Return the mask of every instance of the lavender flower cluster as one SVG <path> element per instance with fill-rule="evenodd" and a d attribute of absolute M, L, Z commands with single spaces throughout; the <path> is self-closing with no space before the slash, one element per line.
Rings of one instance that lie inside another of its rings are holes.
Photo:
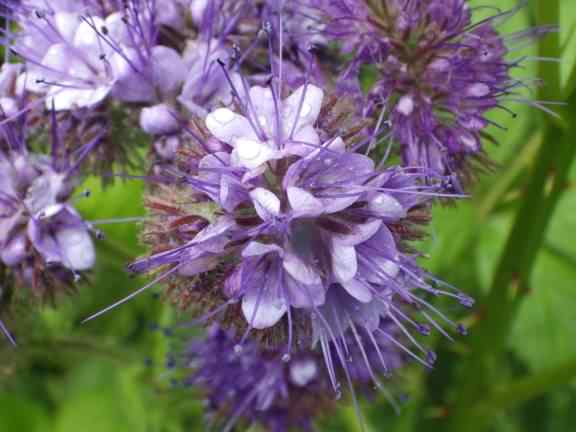
<path fill-rule="evenodd" d="M 482 147 L 492 125 L 486 114 L 510 101 L 528 101 L 517 92 L 527 84 L 510 75 L 523 59 L 509 58 L 518 45 L 553 30 L 545 27 L 503 36 L 497 28 L 515 9 L 473 22 L 475 12 L 465 0 L 1 0 L 5 58 L 0 77 L 0 265 L 18 290 L 29 288 L 42 299 L 81 282 L 95 265 L 97 230 L 74 209 L 74 193 L 84 175 L 100 174 L 109 180 L 115 171 L 134 163 L 131 155 L 144 151 L 126 131 L 138 130 L 148 137 L 149 166 L 139 166 L 149 187 L 143 199 L 149 211 L 141 232 L 150 252 L 127 266 L 131 272 L 152 275 L 151 283 L 87 319 L 98 317 L 158 283 L 164 283 L 167 296 L 197 322 L 209 325 L 208 334 L 181 353 L 192 373 L 186 382 L 204 388 L 210 414 L 227 431 L 239 422 L 258 423 L 271 430 L 309 429 L 316 415 L 329 409 L 345 388 L 355 400 L 357 391 L 384 387 L 382 380 L 411 359 L 431 369 L 437 357 L 421 340 L 434 330 L 447 337 L 467 331 L 436 308 L 430 298 L 444 296 L 471 308 L 473 299 L 422 269 L 414 241 L 422 237 L 433 203 L 460 198 L 479 172 L 492 165 Z M 376 79 L 361 81 L 364 69 L 370 68 Z M 0 329 L 14 342 L 6 326 L 0 320 Z M 397 153 L 400 165 L 389 163 Z"/>

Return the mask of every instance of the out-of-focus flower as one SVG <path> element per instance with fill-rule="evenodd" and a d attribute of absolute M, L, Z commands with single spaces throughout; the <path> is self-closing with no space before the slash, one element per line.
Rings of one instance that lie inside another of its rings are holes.
<path fill-rule="evenodd" d="M 21 77 L 22 85 L 31 92 L 44 95 L 48 109 L 54 107 L 57 111 L 93 107 L 110 95 L 117 100 L 127 102 L 153 102 L 163 95 L 175 93 L 185 77 L 185 67 L 178 53 L 170 48 L 156 44 L 157 32 L 153 14 L 154 0 L 131 0 L 124 5 L 114 2 L 104 5 L 95 1 L 75 2 L 73 6 L 39 2 L 7 5 L 10 19 L 17 23 L 19 30 L 12 35 L 13 40 L 12 49 L 25 61 L 26 69 Z"/>
<path fill-rule="evenodd" d="M 440 174 L 460 177 L 453 186 L 460 188 L 474 176 L 473 169 L 488 169 L 492 166 L 482 150 L 482 139 L 492 140 L 487 128 L 494 124 L 484 116 L 490 109 L 501 108 L 507 102 L 524 102 L 540 105 L 527 99 L 518 92 L 528 84 L 512 77 L 511 70 L 519 66 L 523 59 L 509 59 L 508 55 L 524 43 L 554 30 L 548 27 L 536 28 L 504 36 L 498 32 L 497 26 L 512 15 L 516 9 L 474 22 L 467 0 L 410 1 L 390 0 L 379 2 L 364 2 L 353 0 L 343 0 L 324 10 L 331 16 L 325 34 L 342 40 L 346 50 L 351 52 L 353 58 L 343 75 L 342 88 L 358 92 L 360 88 L 357 82 L 360 65 L 373 65 L 376 69 L 376 80 L 371 88 L 363 108 L 366 114 L 383 117 L 389 126 L 391 138 L 401 146 L 403 162 L 406 166 L 426 168 Z"/>
<path fill-rule="evenodd" d="M 183 58 L 187 68 L 187 74 L 178 101 L 191 113 L 203 117 L 213 109 L 222 104 L 227 105 L 232 102 L 232 91 L 231 86 L 241 86 L 241 80 L 238 73 L 231 71 L 227 73 L 225 64 L 230 61 L 230 54 L 219 39 L 204 40 L 200 39 L 193 41 L 189 41 L 184 51 Z"/>
<path fill-rule="evenodd" d="M 331 393 L 328 375 L 323 367 L 321 354 L 312 350 L 306 350 L 290 357 L 281 352 L 262 348 L 253 342 L 247 342 L 238 350 L 238 339 L 232 333 L 214 325 L 209 329 L 205 338 L 196 340 L 187 348 L 183 358 L 184 363 L 193 373 L 184 380 L 184 384 L 198 386 L 205 391 L 208 412 L 214 424 L 220 424 L 224 431 L 230 430 L 239 423 L 259 424 L 274 432 L 286 432 L 293 429 L 308 431 L 313 430 L 313 422 L 318 417 L 326 416 L 334 409 L 336 399 Z M 366 371 L 366 367 L 361 353 L 351 346 L 350 363 L 356 365 L 351 371 L 352 380 L 358 390 L 371 388 L 371 376 Z M 395 370 L 403 361 L 393 350 L 381 352 L 382 362 Z M 381 363 L 379 359 L 374 368 L 381 372 Z M 340 365 L 336 365 L 338 372 L 342 373 Z"/>
<path fill-rule="evenodd" d="M 0 260 L 19 280 L 21 284 L 29 286 L 39 296 L 51 296 L 59 282 L 70 282 L 80 277 L 80 273 L 93 267 L 95 260 L 95 251 L 90 232 L 91 228 L 74 209 L 72 195 L 77 180 L 79 163 L 96 143 L 98 139 L 83 149 L 75 160 L 63 154 L 54 115 L 52 116 L 52 134 L 53 138 L 51 155 L 32 154 L 27 149 L 24 135 L 18 132 L 16 127 L 6 127 L 3 132 L 8 148 L 0 151 Z"/>
<path fill-rule="evenodd" d="M 185 384 L 197 386 L 205 392 L 208 404 L 207 408 L 214 424 L 220 423 L 221 430 L 228 431 L 239 423 L 260 424 L 268 430 L 276 432 L 284 432 L 295 428 L 299 430 L 311 430 L 313 418 L 329 411 L 334 404 L 334 398 L 330 397 L 327 386 L 326 376 L 321 367 L 321 359 L 317 354 L 310 352 L 282 360 L 282 353 L 261 349 L 256 343 L 250 342 L 244 344 L 240 353 L 237 349 L 237 339 L 229 332 L 213 325 L 205 338 L 192 343 L 183 355 L 186 366 L 192 370 L 192 374 L 184 380 Z"/>

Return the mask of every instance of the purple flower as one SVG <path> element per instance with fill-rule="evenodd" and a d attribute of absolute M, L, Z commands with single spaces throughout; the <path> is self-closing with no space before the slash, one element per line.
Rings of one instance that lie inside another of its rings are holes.
<path fill-rule="evenodd" d="M 177 91 L 185 76 L 185 65 L 177 52 L 170 48 L 156 44 L 157 32 L 154 13 L 156 2 L 152 0 L 132 0 L 128 2 L 111 2 L 105 6 L 95 1 L 56 4 L 40 2 L 7 5 L 11 13 L 10 18 L 18 24 L 19 30 L 13 37 L 13 50 L 25 60 L 26 70 L 21 77 L 22 84 L 28 91 L 45 96 L 47 107 L 60 111 L 95 106 L 109 96 L 123 102 L 155 102 L 159 95 L 171 95 Z"/>
<path fill-rule="evenodd" d="M 3 132 L 7 148 L 0 151 L 0 261 L 16 275 L 22 283 L 32 287 L 39 295 L 50 294 L 53 287 L 46 283 L 52 278 L 57 281 L 68 282 L 79 277 L 81 272 L 91 269 L 95 261 L 95 251 L 90 232 L 91 228 L 73 207 L 72 199 L 79 163 L 92 147 L 83 148 L 78 159 L 74 161 L 68 156 L 63 156 L 54 116 L 52 120 L 52 152 L 50 156 L 30 153 L 26 147 L 25 138 L 18 128 L 12 125 L 6 126 Z"/>
<path fill-rule="evenodd" d="M 274 432 L 282 432 L 296 428 L 300 430 L 311 430 L 313 418 L 335 404 L 327 395 L 325 377 L 321 368 L 321 359 L 314 353 L 301 354 L 290 359 L 282 359 L 282 353 L 263 350 L 254 342 L 245 343 L 239 352 L 237 345 L 237 339 L 231 334 L 214 325 L 208 332 L 206 338 L 192 343 L 185 353 L 184 360 L 193 373 L 184 381 L 188 385 L 199 386 L 206 393 L 208 413 L 212 415 L 215 426 L 221 421 L 220 430 L 229 431 L 239 422 L 243 421 L 249 424 L 257 423 Z"/>
<path fill-rule="evenodd" d="M 246 342 L 239 350 L 238 339 L 232 334 L 215 325 L 209 329 L 205 338 L 193 342 L 185 352 L 183 362 L 193 372 L 184 382 L 188 385 L 198 386 L 203 389 L 207 399 L 207 410 L 213 421 L 226 431 L 243 422 L 250 424 L 257 423 L 274 432 L 283 432 L 294 429 L 312 431 L 315 418 L 328 414 L 335 408 L 335 398 L 331 395 L 329 378 L 322 365 L 322 358 L 316 351 L 306 350 L 293 356 L 287 356 L 281 352 L 260 347 L 256 342 Z M 355 366 L 351 371 L 356 388 L 368 390 L 371 380 L 363 360 L 356 357 L 362 355 L 351 347 L 350 358 Z M 383 361 L 394 368 L 401 366 L 401 359 L 393 351 L 382 354 Z"/>
<path fill-rule="evenodd" d="M 184 157 L 166 171 L 174 180 L 151 193 L 148 204 L 154 215 L 145 235 L 153 246 L 152 254 L 129 265 L 131 272 L 164 271 L 141 291 L 167 278 L 171 294 L 203 320 L 214 320 L 244 332 L 243 342 L 251 332 L 271 342 L 273 350 L 289 352 L 320 345 L 335 389 L 339 387 L 333 364 L 346 364 L 347 340 L 352 339 L 365 351 L 381 352 L 383 346 L 392 344 L 431 368 L 433 356 L 410 333 L 427 334 L 432 326 L 449 337 L 434 317 L 459 328 L 430 304 L 426 296 L 447 295 L 470 307 L 470 298 L 441 282 L 432 282 L 432 277 L 416 264 L 417 253 L 410 250 L 406 242 L 422 235 L 415 225 L 427 221 L 427 201 L 440 194 L 442 179 L 416 169 L 380 168 L 369 157 L 353 150 L 369 146 L 373 138 L 364 139 L 355 120 L 352 128 L 332 97 L 324 104 L 324 91 L 308 83 L 281 99 L 279 86 L 235 90 L 237 112 L 229 108 L 219 108 L 208 115 L 204 123 L 188 131 L 198 141 L 180 153 Z M 89 318 L 93 318 L 128 300 L 124 299 Z M 424 184 L 425 175 L 438 181 Z M 423 352 L 421 357 L 411 347 Z"/>
<path fill-rule="evenodd" d="M 219 39 L 199 40 L 189 41 L 183 54 L 183 59 L 188 69 L 178 101 L 191 113 L 203 117 L 210 111 L 221 104 L 229 104 L 232 99 L 231 88 L 228 80 L 230 78 L 232 85 L 241 86 L 240 76 L 235 72 L 227 73 L 222 64 L 230 61 L 230 53 Z"/>
<path fill-rule="evenodd" d="M 353 53 L 353 58 L 343 75 L 342 89 L 358 92 L 357 76 L 361 65 L 374 65 L 377 79 L 370 89 L 364 109 L 365 114 L 382 117 L 389 125 L 391 138 L 400 145 L 404 165 L 432 170 L 442 175 L 459 175 L 461 181 L 468 182 L 474 174 L 470 168 L 489 168 L 490 164 L 482 150 L 482 138 L 491 139 L 487 128 L 494 124 L 484 116 L 488 111 L 510 101 L 529 102 L 518 92 L 527 84 L 511 77 L 511 69 L 518 67 L 523 58 L 508 60 L 508 54 L 515 48 L 554 29 L 543 27 L 504 36 L 497 31 L 497 25 L 516 12 L 516 8 L 474 23 L 471 9 L 465 0 L 412 1 L 389 0 L 370 6 L 358 1 L 343 0 L 327 10 L 332 16 L 325 34 L 342 39 L 345 48 Z"/>

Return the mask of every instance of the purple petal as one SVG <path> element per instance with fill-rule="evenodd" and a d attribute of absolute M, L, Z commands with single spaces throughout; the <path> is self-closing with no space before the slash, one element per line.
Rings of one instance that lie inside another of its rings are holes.
<path fill-rule="evenodd" d="M 340 282 L 343 288 L 353 297 L 357 300 L 363 303 L 367 303 L 373 300 L 373 296 L 369 286 L 365 283 L 356 279 L 352 279 L 346 282 Z"/>
<path fill-rule="evenodd" d="M 276 253 L 283 254 L 283 249 L 277 245 L 273 244 L 266 244 L 255 241 L 252 241 L 243 249 L 242 254 L 243 257 L 259 256 L 264 255 L 270 253 Z"/>
<path fill-rule="evenodd" d="M 287 194 L 290 205 L 292 207 L 294 216 L 306 216 L 313 217 L 322 214 L 324 207 L 322 201 L 316 198 L 310 193 L 303 189 L 291 186 L 287 190 Z"/>
<path fill-rule="evenodd" d="M 337 244 L 344 246 L 355 246 L 364 242 L 368 240 L 378 232 L 382 224 L 382 221 L 376 219 L 366 223 L 353 226 L 353 231 L 349 234 L 333 235 L 333 241 Z"/>
<path fill-rule="evenodd" d="M 214 256 L 205 256 L 182 265 L 177 272 L 182 276 L 193 276 L 200 273 L 208 271 L 216 267 L 219 261 L 218 257 Z"/>
<path fill-rule="evenodd" d="M 301 283 L 287 274 L 284 278 L 284 286 L 287 291 L 290 305 L 296 308 L 312 308 L 324 304 L 326 297 L 326 289 L 323 284 L 313 285 L 306 285 Z"/>
<path fill-rule="evenodd" d="M 16 236 L 3 246 L 1 254 L 1 258 L 5 265 L 10 266 L 14 266 L 19 264 L 26 256 L 26 236 L 22 234 L 17 236 Z"/>
<path fill-rule="evenodd" d="M 233 145 L 236 139 L 241 137 L 246 139 L 258 141 L 258 137 L 254 131 L 248 119 L 226 108 L 220 108 L 207 115 L 205 120 L 206 126 L 213 136 L 226 143 Z"/>
<path fill-rule="evenodd" d="M 382 193 L 378 193 L 369 201 L 369 209 L 376 215 L 387 219 L 398 220 L 406 217 L 406 210 L 397 199 L 388 194 Z"/>
<path fill-rule="evenodd" d="M 283 264 L 284 269 L 296 280 L 306 285 L 320 285 L 322 281 L 319 274 L 315 270 L 314 266 L 307 263 L 300 259 L 296 254 L 285 251 L 285 254 Z"/>
<path fill-rule="evenodd" d="M 93 267 L 95 263 L 95 251 L 93 243 L 87 229 L 83 226 L 71 226 L 62 228 L 56 231 L 55 238 L 58 245 L 63 262 L 65 266 L 71 269 L 80 271 L 89 269 Z"/>
<path fill-rule="evenodd" d="M 287 311 L 287 306 L 284 299 L 279 295 L 275 286 L 270 283 L 262 287 L 262 286 L 252 289 L 245 294 L 242 300 L 242 311 L 245 318 L 250 325 L 257 329 L 263 329 L 271 327 L 279 321 Z"/>

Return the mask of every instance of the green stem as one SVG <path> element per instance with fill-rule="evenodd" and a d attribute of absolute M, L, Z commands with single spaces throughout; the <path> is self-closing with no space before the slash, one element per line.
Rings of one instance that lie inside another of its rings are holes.
<path fill-rule="evenodd" d="M 525 192 L 525 197 L 519 209 L 495 275 L 490 293 L 482 303 L 486 306 L 480 311 L 481 319 L 476 327 L 471 330 L 469 353 L 461 365 L 460 376 L 461 386 L 452 407 L 448 430 L 456 432 L 465 431 L 469 432 L 485 430 L 491 418 L 478 411 L 479 399 L 492 392 L 501 377 L 496 375 L 500 369 L 500 360 L 510 333 L 518 307 L 527 290 L 535 260 L 544 240 L 546 231 L 560 197 L 564 189 L 576 148 L 569 139 L 570 134 L 562 135 L 566 132 L 555 125 L 549 124 L 543 140 Z M 543 63 L 540 72 L 547 84 L 540 97 L 554 99 L 559 93 L 559 66 L 552 63 Z M 538 2 L 538 13 L 543 22 L 557 23 L 559 18 L 558 2 Z M 540 54 L 544 56 L 557 55 L 559 40 L 557 34 L 541 41 Z M 552 184 L 551 190 L 546 186 Z"/>
<path fill-rule="evenodd" d="M 485 398 L 485 402 L 478 406 L 479 415 L 486 416 L 494 415 L 498 411 L 509 409 L 522 403 L 548 392 L 551 388 L 565 384 L 569 382 L 576 376 L 576 357 L 556 367 L 542 371 L 534 375 L 519 380 L 505 387 L 496 389 L 492 394 Z"/>

